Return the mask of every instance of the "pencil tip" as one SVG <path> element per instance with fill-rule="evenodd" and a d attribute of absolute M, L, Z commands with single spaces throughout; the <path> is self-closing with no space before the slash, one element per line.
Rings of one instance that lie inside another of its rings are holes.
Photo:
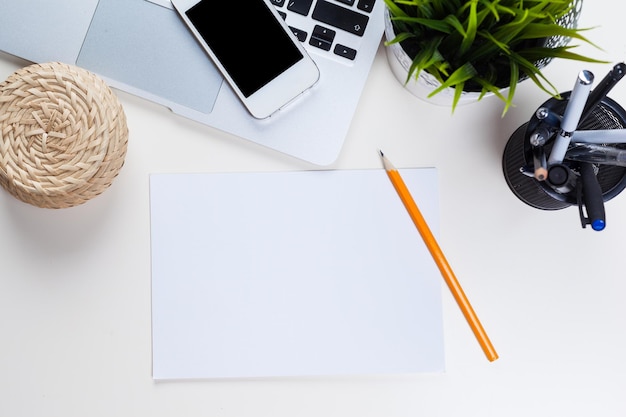
<path fill-rule="evenodd" d="M 383 154 L 382 150 L 379 149 L 379 153 L 382 158 L 384 156 L 384 152 Z"/>

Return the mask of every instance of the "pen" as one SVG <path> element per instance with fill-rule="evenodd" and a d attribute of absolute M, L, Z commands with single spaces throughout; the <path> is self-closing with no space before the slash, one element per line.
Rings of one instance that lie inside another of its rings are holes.
<path fill-rule="evenodd" d="M 486 333 L 474 311 L 456 277 L 414 200 L 411 195 L 402 178 L 397 170 L 384 155 L 382 151 L 379 151 L 385 169 L 390 180 L 409 214 L 420 234 L 451 292 L 472 330 L 488 360 L 491 361 L 498 359 L 498 355 L 491 343 Z"/>
<path fill-rule="evenodd" d="M 607 95 L 611 90 L 626 74 L 626 64 L 618 62 L 590 93 L 584 108 L 579 125 L 580 128 L 587 120 L 591 119 L 593 114 L 592 111 Z"/>
<path fill-rule="evenodd" d="M 576 130 L 572 138 L 572 142 L 591 144 L 620 144 L 626 142 L 626 129 L 620 129 L 611 129 L 589 130 Z"/>
<path fill-rule="evenodd" d="M 583 162 L 587 162 L 597 164 L 602 164 L 626 167 L 626 149 L 619 148 L 615 147 L 589 143 L 577 143 L 570 148 L 566 154 L 566 159 Z"/>
<path fill-rule="evenodd" d="M 581 218 L 583 228 L 589 223 L 594 231 L 602 231 L 606 225 L 606 220 L 604 204 L 601 187 L 596 176 L 593 164 L 585 162 L 580 163 L 580 170 L 582 186 L 582 195 L 587 214 L 587 219 Z M 582 208 L 579 203 L 580 210 Z"/>
<path fill-rule="evenodd" d="M 584 70 L 579 73 L 575 84 L 572 90 L 562 118 L 561 127 L 557 136 L 548 160 L 548 164 L 559 164 L 562 162 L 569 145 L 572 136 L 577 127 L 590 92 L 594 77 L 591 72 Z"/>

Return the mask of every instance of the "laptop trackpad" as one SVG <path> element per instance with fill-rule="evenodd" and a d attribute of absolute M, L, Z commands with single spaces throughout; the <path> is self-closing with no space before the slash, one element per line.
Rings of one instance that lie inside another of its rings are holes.
<path fill-rule="evenodd" d="M 174 103 L 206 114 L 211 112 L 223 79 L 208 57 L 184 25 L 175 11 L 144 0 L 100 0 L 100 1 L 78 59 L 77 64 L 102 76 Z"/>

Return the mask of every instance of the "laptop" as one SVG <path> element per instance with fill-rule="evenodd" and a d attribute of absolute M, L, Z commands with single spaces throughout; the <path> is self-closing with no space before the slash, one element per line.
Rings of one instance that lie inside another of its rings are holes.
<path fill-rule="evenodd" d="M 0 0 L 0 51 L 34 62 L 59 61 L 79 66 L 97 74 L 113 87 L 166 106 L 175 113 L 316 165 L 324 166 L 333 163 L 339 155 L 383 33 L 383 0 L 271 0 L 319 67 L 321 80 L 301 97 L 270 118 L 259 120 L 249 114 L 188 30 L 168 0 Z M 244 7 L 245 1 L 233 2 L 233 25 L 236 25 L 236 7 Z"/>

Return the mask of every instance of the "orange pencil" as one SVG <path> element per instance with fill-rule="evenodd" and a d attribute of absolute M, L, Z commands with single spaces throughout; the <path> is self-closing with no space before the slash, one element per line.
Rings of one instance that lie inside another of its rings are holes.
<path fill-rule="evenodd" d="M 486 333 L 467 298 L 454 273 L 451 268 L 423 216 L 400 175 L 397 170 L 384 155 L 382 151 L 379 151 L 387 174 L 420 234 L 461 310 L 489 361 L 493 361 L 498 359 L 498 355 L 491 343 Z"/>

